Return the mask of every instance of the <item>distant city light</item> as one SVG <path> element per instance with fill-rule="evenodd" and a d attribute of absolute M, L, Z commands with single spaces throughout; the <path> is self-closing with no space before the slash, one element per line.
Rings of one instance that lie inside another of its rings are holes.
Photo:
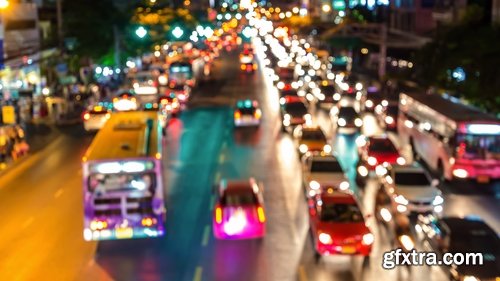
<path fill-rule="evenodd" d="M 324 4 L 322 7 L 322 11 L 325 13 L 329 13 L 331 10 L 331 6 L 328 4 Z"/>
<path fill-rule="evenodd" d="M 175 27 L 172 31 L 172 35 L 176 38 L 178 39 L 182 37 L 184 33 L 184 31 L 179 26 Z"/>

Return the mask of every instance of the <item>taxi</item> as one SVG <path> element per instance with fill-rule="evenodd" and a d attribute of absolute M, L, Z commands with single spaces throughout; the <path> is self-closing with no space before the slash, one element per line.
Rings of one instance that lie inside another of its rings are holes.
<path fill-rule="evenodd" d="M 293 132 L 293 136 L 296 141 L 296 144 L 301 156 L 308 152 L 318 153 L 321 152 L 328 154 L 332 152 L 332 147 L 328 143 L 325 135 L 322 129 L 318 126 L 302 126 L 300 125 L 295 128 Z"/>
<path fill-rule="evenodd" d="M 96 105 L 95 106 L 91 106 L 88 110 L 84 112 L 82 116 L 83 120 L 83 124 L 85 131 L 89 132 L 92 131 L 97 131 L 102 128 L 107 121 L 111 116 L 111 110 L 104 106 L 100 105 Z"/>
<path fill-rule="evenodd" d="M 214 209 L 213 220 L 213 232 L 216 239 L 243 239 L 262 238 L 265 234 L 266 226 L 265 228 L 266 217 L 263 203 L 262 186 L 259 186 L 253 178 L 246 180 L 222 180 L 219 186 L 219 195 Z"/>

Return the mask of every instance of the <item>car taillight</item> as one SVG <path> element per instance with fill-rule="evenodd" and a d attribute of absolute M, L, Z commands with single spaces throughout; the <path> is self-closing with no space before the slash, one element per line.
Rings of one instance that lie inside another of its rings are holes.
<path fill-rule="evenodd" d="M 215 219 L 216 223 L 220 224 L 221 222 L 222 224 L 222 208 L 219 206 L 218 205 L 215 209 Z"/>
<path fill-rule="evenodd" d="M 236 119 L 240 119 L 241 117 L 241 113 L 239 111 L 235 111 L 234 114 L 234 118 Z"/>
<path fill-rule="evenodd" d="M 89 120 L 90 118 L 90 114 L 89 113 L 85 113 L 83 116 L 84 121 L 85 120 Z"/>
<path fill-rule="evenodd" d="M 146 217 L 141 220 L 141 222 L 142 226 L 149 227 L 154 225 L 158 222 L 157 221 L 155 218 L 147 217 Z"/>
<path fill-rule="evenodd" d="M 265 215 L 264 210 L 260 205 L 259 207 L 258 205 L 257 210 L 258 219 L 260 223 L 264 223 L 266 219 Z"/>
<path fill-rule="evenodd" d="M 261 117 L 261 111 L 258 109 L 256 109 L 254 113 L 254 117 L 257 119 L 260 119 Z"/>
<path fill-rule="evenodd" d="M 93 230 L 100 230 L 104 229 L 108 227 L 108 225 L 107 221 L 103 220 L 95 219 L 91 221 L 90 225 L 90 229 Z"/>
<path fill-rule="evenodd" d="M 246 66 L 242 64 L 241 66 L 241 70 L 245 70 L 246 68 Z"/>

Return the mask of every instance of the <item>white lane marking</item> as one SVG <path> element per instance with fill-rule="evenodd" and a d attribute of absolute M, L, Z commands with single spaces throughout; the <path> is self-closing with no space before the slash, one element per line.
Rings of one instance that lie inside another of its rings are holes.
<path fill-rule="evenodd" d="M 202 245 L 204 247 L 208 245 L 209 238 L 210 236 L 210 232 L 211 228 L 210 225 L 206 225 L 204 229 L 202 240 L 201 246 Z"/>
<path fill-rule="evenodd" d="M 203 268 L 201 266 L 197 266 L 194 273 L 193 281 L 200 281 L 202 280 L 202 276 Z"/>
<path fill-rule="evenodd" d="M 58 198 L 59 197 L 63 194 L 64 190 L 61 188 L 57 190 L 54 194 L 54 198 Z"/>
<path fill-rule="evenodd" d="M 33 223 L 34 219 L 35 218 L 31 217 L 27 219 L 22 225 L 22 227 L 23 229 L 28 227 L 29 225 Z"/>

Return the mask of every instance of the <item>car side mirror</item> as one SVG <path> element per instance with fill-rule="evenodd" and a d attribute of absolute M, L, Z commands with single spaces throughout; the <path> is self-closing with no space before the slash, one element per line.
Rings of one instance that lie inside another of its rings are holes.
<path fill-rule="evenodd" d="M 435 187 L 439 185 L 439 183 L 440 183 L 438 179 L 434 179 L 431 181 L 431 185 Z"/>

